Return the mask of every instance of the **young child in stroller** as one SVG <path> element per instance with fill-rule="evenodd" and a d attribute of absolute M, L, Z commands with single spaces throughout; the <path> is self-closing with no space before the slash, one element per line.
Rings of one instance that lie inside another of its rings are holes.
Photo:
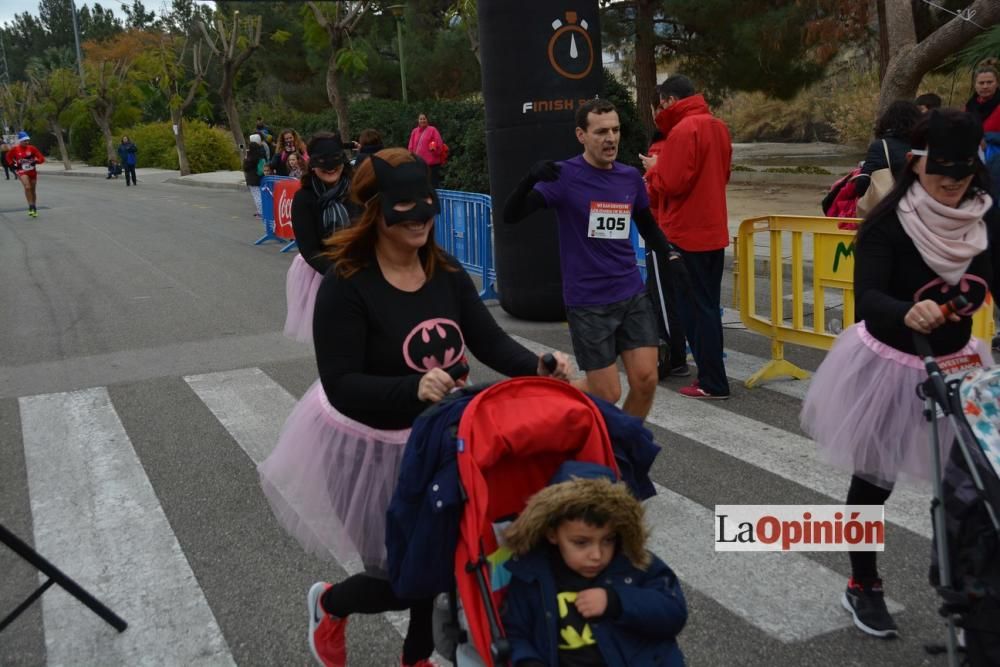
<path fill-rule="evenodd" d="M 562 665 L 606 665 L 613 667 L 656 665 L 679 667 L 685 663 L 676 639 L 687 620 L 687 607 L 677 577 L 664 562 L 647 550 L 643 507 L 623 483 L 616 483 L 613 471 L 597 464 L 573 461 L 563 464 L 549 486 L 533 496 L 522 513 L 505 532 L 506 546 L 515 556 L 505 564 L 512 576 L 506 595 L 502 618 L 511 647 L 513 667 L 538 667 Z"/>

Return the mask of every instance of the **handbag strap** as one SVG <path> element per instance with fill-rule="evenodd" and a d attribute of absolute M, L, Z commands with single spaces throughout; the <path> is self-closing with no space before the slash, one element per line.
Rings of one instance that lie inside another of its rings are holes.
<path fill-rule="evenodd" d="M 884 152 L 886 159 L 887 163 L 887 167 L 894 184 L 894 177 L 890 158 L 887 143 L 887 142 L 884 138 L 882 141 Z"/>

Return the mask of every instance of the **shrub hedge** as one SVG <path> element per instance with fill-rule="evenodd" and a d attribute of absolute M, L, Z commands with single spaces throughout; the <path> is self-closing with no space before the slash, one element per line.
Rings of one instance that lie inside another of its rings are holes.
<path fill-rule="evenodd" d="M 239 170 L 241 166 L 239 157 L 233 149 L 231 136 L 225 129 L 210 126 L 200 120 L 187 120 L 184 124 L 185 145 L 192 173 L 200 173 L 223 170 Z M 115 131 L 116 146 L 122 136 L 129 136 L 138 148 L 138 166 L 175 170 L 179 168 L 179 162 L 170 122 L 156 122 L 136 125 L 127 129 Z M 88 164 L 104 164 L 106 159 L 102 135 L 98 129 L 90 145 Z"/>

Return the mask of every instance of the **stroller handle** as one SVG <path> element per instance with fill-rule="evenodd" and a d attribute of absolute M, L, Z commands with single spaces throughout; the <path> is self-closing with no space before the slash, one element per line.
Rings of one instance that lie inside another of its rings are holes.
<path fill-rule="evenodd" d="M 456 382 L 461 378 L 469 373 L 470 369 L 469 365 L 463 361 L 459 361 L 447 369 L 446 371 L 451 378 Z"/>
<path fill-rule="evenodd" d="M 944 380 L 943 374 L 934 357 L 932 348 L 926 335 L 914 332 L 912 337 L 915 351 L 923 361 L 929 377 L 927 382 L 923 386 L 926 395 L 933 399 L 947 413 L 949 408 L 948 393 Z M 969 305 L 968 300 L 963 295 L 959 295 L 940 306 L 942 315 L 948 317 Z"/>
<path fill-rule="evenodd" d="M 553 353 L 549 352 L 542 355 L 541 360 L 544 367 L 550 374 L 556 371 L 557 365 L 557 361 Z"/>

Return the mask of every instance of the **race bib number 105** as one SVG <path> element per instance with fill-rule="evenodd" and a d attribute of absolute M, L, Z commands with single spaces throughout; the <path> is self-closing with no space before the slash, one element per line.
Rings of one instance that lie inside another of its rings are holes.
<path fill-rule="evenodd" d="M 629 239 L 631 212 L 631 205 L 627 204 L 591 201 L 588 228 L 588 237 L 602 239 Z"/>

